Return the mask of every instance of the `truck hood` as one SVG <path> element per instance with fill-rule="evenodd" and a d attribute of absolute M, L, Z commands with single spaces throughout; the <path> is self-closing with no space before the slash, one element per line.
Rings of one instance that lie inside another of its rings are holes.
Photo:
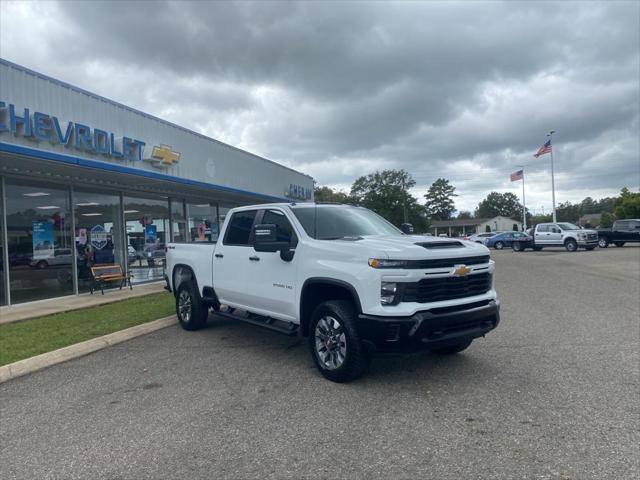
<path fill-rule="evenodd" d="M 384 255 L 389 259 L 399 259 L 403 260 L 439 258 L 453 258 L 480 255 L 488 255 L 489 251 L 484 245 L 459 239 L 432 237 L 416 235 L 377 235 L 375 236 L 366 236 L 351 242 L 354 246 L 368 250 L 372 256 Z"/>

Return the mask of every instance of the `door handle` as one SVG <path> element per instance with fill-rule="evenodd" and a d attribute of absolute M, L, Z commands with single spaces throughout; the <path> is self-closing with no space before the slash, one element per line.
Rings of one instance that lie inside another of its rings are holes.
<path fill-rule="evenodd" d="M 223 254 L 217 253 L 215 255 L 216 258 L 223 258 L 224 256 Z"/>
<path fill-rule="evenodd" d="M 256 256 L 253 256 L 249 257 L 249 260 L 254 261 L 259 261 L 260 259 L 261 258 Z"/>

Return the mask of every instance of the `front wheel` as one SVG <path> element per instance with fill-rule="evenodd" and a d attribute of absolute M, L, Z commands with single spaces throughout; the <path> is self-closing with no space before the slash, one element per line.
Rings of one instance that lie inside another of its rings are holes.
<path fill-rule="evenodd" d="M 614 242 L 615 246 L 618 247 L 623 247 L 625 244 L 625 242 Z"/>
<path fill-rule="evenodd" d="M 605 238 L 600 238 L 598 241 L 598 246 L 601 248 L 607 248 L 609 244 L 608 240 Z"/>
<path fill-rule="evenodd" d="M 504 243 L 502 241 L 498 241 L 494 244 L 494 248 L 498 250 L 502 250 L 504 247 Z"/>
<path fill-rule="evenodd" d="M 180 325 L 186 330 L 197 330 L 206 326 L 208 315 L 208 307 L 202 301 L 198 291 L 197 286 L 193 280 L 188 280 L 179 285 L 176 297 L 176 312 Z"/>
<path fill-rule="evenodd" d="M 364 374 L 370 363 L 370 355 L 360 339 L 356 329 L 356 313 L 352 304 L 348 301 L 336 300 L 321 303 L 312 314 L 309 333 L 309 345 L 314 363 L 322 375 L 329 380 L 340 383 L 354 380 Z"/>
<path fill-rule="evenodd" d="M 458 353 L 464 350 L 470 346 L 473 341 L 470 339 L 465 341 L 452 345 L 445 347 L 433 349 L 431 351 L 436 354 L 443 355 L 450 355 Z"/>
<path fill-rule="evenodd" d="M 573 252 L 577 251 L 578 247 L 578 245 L 576 241 L 572 239 L 570 239 L 565 242 L 565 247 L 568 252 Z"/>

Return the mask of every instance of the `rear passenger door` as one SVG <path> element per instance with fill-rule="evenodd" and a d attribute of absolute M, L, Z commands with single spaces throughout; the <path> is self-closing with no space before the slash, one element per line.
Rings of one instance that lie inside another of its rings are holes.
<path fill-rule="evenodd" d="M 221 303 L 243 308 L 247 305 L 247 273 L 253 249 L 250 245 L 251 230 L 259 210 L 246 210 L 234 212 L 228 223 L 223 237 L 219 241 L 212 261 L 213 285 L 217 296 Z"/>

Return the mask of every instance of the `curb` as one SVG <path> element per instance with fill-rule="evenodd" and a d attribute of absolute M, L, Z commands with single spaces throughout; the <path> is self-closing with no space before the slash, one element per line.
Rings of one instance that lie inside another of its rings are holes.
<path fill-rule="evenodd" d="M 81 357 L 94 352 L 139 336 L 147 334 L 178 323 L 175 314 L 163 318 L 82 342 L 12 363 L 0 367 L 0 384 L 9 380 L 23 376 L 66 361 Z"/>

